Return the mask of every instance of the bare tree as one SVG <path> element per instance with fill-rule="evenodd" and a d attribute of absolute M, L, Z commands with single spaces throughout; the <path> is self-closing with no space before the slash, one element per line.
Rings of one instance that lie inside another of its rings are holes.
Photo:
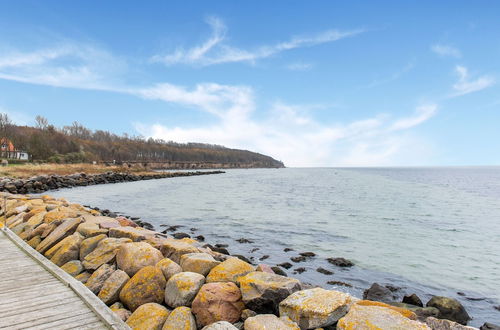
<path fill-rule="evenodd" d="M 37 115 L 35 119 L 36 127 L 42 130 L 46 130 L 48 126 L 49 126 L 48 121 L 46 118 L 39 115 Z"/>

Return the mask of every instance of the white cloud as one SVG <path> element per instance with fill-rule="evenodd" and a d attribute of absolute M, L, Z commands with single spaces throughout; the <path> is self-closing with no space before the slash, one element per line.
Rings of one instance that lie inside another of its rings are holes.
<path fill-rule="evenodd" d="M 462 55 L 459 49 L 449 45 L 439 44 L 435 44 L 431 46 L 431 50 L 438 55 L 444 57 L 451 57 L 460 58 Z"/>
<path fill-rule="evenodd" d="M 179 48 L 175 50 L 172 54 L 162 55 L 156 55 L 152 57 L 152 61 L 162 63 L 166 65 L 171 65 L 180 63 L 185 64 L 205 66 L 224 63 L 245 62 L 253 63 L 257 60 L 269 57 L 281 52 L 304 47 L 309 47 L 321 44 L 332 42 L 364 32 L 362 29 L 346 31 L 334 30 L 328 30 L 312 36 L 296 36 L 287 41 L 277 43 L 273 45 L 263 46 L 258 47 L 252 50 L 247 50 L 231 46 L 225 43 L 225 36 L 227 29 L 221 20 L 215 17 L 211 17 L 208 22 L 212 29 L 212 35 L 202 44 L 186 50 Z"/>
<path fill-rule="evenodd" d="M 426 121 L 435 115 L 437 111 L 437 104 L 429 104 L 427 105 L 423 105 L 416 108 L 416 112 L 415 116 L 411 117 L 405 118 L 395 121 L 391 127 L 392 130 L 402 130 L 411 128 L 420 124 Z"/>
<path fill-rule="evenodd" d="M 307 71 L 313 68 L 314 65 L 311 63 L 299 62 L 295 62 L 290 64 L 285 67 L 289 70 L 294 71 Z"/>
<path fill-rule="evenodd" d="M 451 96 L 458 96 L 467 94 L 479 91 L 487 88 L 495 84 L 495 78 L 485 75 L 481 76 L 474 80 L 470 80 L 468 70 L 465 66 L 456 65 L 455 70 L 459 77 L 459 79 L 453 86 L 455 93 Z"/>

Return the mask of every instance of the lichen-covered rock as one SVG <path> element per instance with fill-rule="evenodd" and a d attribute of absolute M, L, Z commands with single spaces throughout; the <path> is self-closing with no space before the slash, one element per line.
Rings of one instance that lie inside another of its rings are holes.
<path fill-rule="evenodd" d="M 308 329 L 328 326 L 333 324 L 346 314 L 352 302 L 352 297 L 345 293 L 319 288 L 314 288 L 295 292 L 280 303 L 279 308 L 280 316 L 287 316 L 293 321 L 298 324 L 301 329 Z"/>
<path fill-rule="evenodd" d="M 226 321 L 219 321 L 206 326 L 201 329 L 204 330 L 239 330 L 239 329 L 230 323 Z"/>
<path fill-rule="evenodd" d="M 162 271 L 166 280 L 168 281 L 172 276 L 178 273 L 182 272 L 182 268 L 176 263 L 170 259 L 169 258 L 165 258 L 161 260 L 156 264 L 156 267 L 159 267 Z"/>
<path fill-rule="evenodd" d="M 416 320 L 417 318 L 416 314 L 409 310 L 405 308 L 397 306 L 387 304 L 382 302 L 366 300 L 359 300 L 355 302 L 356 305 L 365 306 L 374 306 L 388 308 L 398 312 L 409 319 Z"/>
<path fill-rule="evenodd" d="M 129 317 L 126 322 L 129 327 L 134 330 L 161 330 L 170 312 L 168 309 L 161 305 L 156 303 L 147 303 L 137 308 Z"/>
<path fill-rule="evenodd" d="M 432 317 L 428 317 L 425 321 L 426 324 L 433 330 L 477 330 L 476 328 L 462 325 L 458 323 L 449 320 L 443 319 L 439 319 Z"/>
<path fill-rule="evenodd" d="M 192 304 L 192 310 L 196 317 L 197 324 L 203 326 L 219 321 L 227 321 L 231 323 L 237 322 L 240 318 L 242 312 L 245 307 L 241 299 L 241 294 L 239 289 L 233 282 L 216 282 L 203 285 L 197 294 Z"/>
<path fill-rule="evenodd" d="M 132 313 L 128 310 L 124 308 L 120 308 L 112 311 L 124 322 L 126 322 L 131 315 Z"/>
<path fill-rule="evenodd" d="M 189 253 L 181 256 L 180 265 L 183 271 L 188 272 L 193 272 L 198 273 L 204 276 L 208 274 L 213 267 L 217 266 L 220 262 L 215 260 L 210 254 L 206 253 Z"/>
<path fill-rule="evenodd" d="M 252 317 L 246 319 L 244 323 L 244 330 L 271 330 L 275 329 L 284 330 L 301 330 L 296 323 L 292 321 L 287 317 L 283 317 L 279 318 L 273 314 L 261 314 L 256 316 Z"/>
<path fill-rule="evenodd" d="M 80 260 L 73 260 L 71 261 L 70 261 L 61 266 L 61 269 L 68 273 L 69 274 L 74 277 L 78 275 L 83 272 L 84 268 Z"/>
<path fill-rule="evenodd" d="M 138 225 L 133 221 L 125 217 L 121 216 L 115 218 L 119 223 L 122 226 L 138 227 Z"/>
<path fill-rule="evenodd" d="M 234 257 L 230 257 L 215 267 L 211 270 L 207 277 L 207 283 L 214 282 L 233 282 L 238 284 L 238 279 L 243 276 L 255 270 L 253 266 L 247 263 L 238 258 Z"/>
<path fill-rule="evenodd" d="M 104 233 L 99 235 L 87 238 L 83 240 L 80 246 L 80 250 L 79 257 L 82 262 L 86 256 L 94 250 L 97 246 L 99 242 L 107 237 Z"/>
<path fill-rule="evenodd" d="M 79 224 L 80 224 L 83 219 L 77 218 L 75 219 L 67 219 L 53 230 L 42 242 L 38 245 L 36 250 L 40 253 L 43 254 L 52 247 L 60 241 L 69 235 L 73 234 Z"/>
<path fill-rule="evenodd" d="M 84 284 L 86 284 L 86 283 L 92 274 L 86 271 L 85 271 L 75 276 L 75 280 L 76 279 Z"/>
<path fill-rule="evenodd" d="M 244 309 L 241 314 L 241 318 L 244 322 L 247 318 L 255 316 L 258 314 L 256 312 L 249 309 Z"/>
<path fill-rule="evenodd" d="M 112 273 L 104 283 L 100 291 L 99 292 L 98 296 L 106 305 L 112 304 L 118 301 L 120 292 L 130 278 L 124 271 L 118 269 Z"/>
<path fill-rule="evenodd" d="M 167 318 L 163 326 L 162 330 L 196 330 L 197 326 L 196 322 L 190 308 L 188 307 L 182 306 L 174 309 Z"/>
<path fill-rule="evenodd" d="M 401 329 L 410 330 L 431 330 L 428 326 L 423 323 L 409 319 L 399 312 L 393 309 L 381 306 L 353 304 L 347 314 L 338 321 L 337 325 L 337 329 L 342 330 L 349 330 L 353 329 L 366 330 L 378 329 L 397 330 Z"/>
<path fill-rule="evenodd" d="M 146 266 L 135 274 L 125 285 L 122 289 L 119 296 L 122 303 L 124 303 L 131 311 L 135 311 L 141 305 L 152 302 L 159 303 L 163 301 L 165 294 L 165 288 L 166 282 L 162 272 L 158 267 L 152 266 Z"/>
<path fill-rule="evenodd" d="M 40 234 L 30 239 L 27 243 L 29 245 L 34 249 L 40 244 L 41 240 Z"/>
<path fill-rule="evenodd" d="M 264 264 L 260 264 L 256 266 L 256 271 L 269 273 L 271 274 L 275 274 L 275 273 L 271 267 L 271 266 Z"/>
<path fill-rule="evenodd" d="M 139 242 L 145 240 L 149 237 L 153 237 L 156 233 L 152 231 L 142 228 L 124 227 L 118 226 L 120 227 L 109 228 L 109 237 L 118 238 L 128 238 L 135 242 Z"/>
<path fill-rule="evenodd" d="M 431 307 L 421 307 L 413 305 L 402 303 L 390 303 L 390 305 L 406 309 L 416 314 L 418 320 L 423 321 L 428 317 L 436 317 L 439 315 L 439 311 L 437 308 Z"/>
<path fill-rule="evenodd" d="M 123 238 L 119 239 L 115 238 L 106 238 L 99 241 L 96 248 L 91 252 L 85 256 L 82 263 L 86 269 L 96 269 L 102 265 L 106 263 L 110 263 L 114 261 L 117 252 L 121 245 L 132 241 L 129 239 Z"/>
<path fill-rule="evenodd" d="M 97 224 L 93 223 L 89 223 L 85 222 L 86 223 L 82 223 L 77 227 L 76 231 L 80 233 L 82 235 L 87 238 L 92 237 L 99 235 L 106 234 L 107 234 L 109 230 L 100 228 Z"/>
<path fill-rule="evenodd" d="M 205 280 L 204 276 L 200 274 L 191 272 L 182 272 L 172 276 L 166 284 L 165 291 L 165 303 L 169 306 L 173 308 L 184 306 L 191 306 L 191 303 L 201 287 L 204 284 Z"/>
<path fill-rule="evenodd" d="M 299 281 L 295 279 L 273 274 L 256 271 L 239 278 L 241 293 L 242 293 L 243 301 L 247 307 L 259 313 L 277 313 L 279 303 L 293 293 L 300 290 L 301 286 Z"/>
<path fill-rule="evenodd" d="M 45 253 L 45 256 L 51 260 L 55 265 L 61 266 L 68 262 L 72 260 L 78 260 L 79 256 L 79 252 L 81 241 L 82 243 L 83 237 L 79 233 L 75 233 L 62 240 L 57 244 L 55 245 Z"/>
<path fill-rule="evenodd" d="M 146 266 L 153 266 L 159 262 L 163 257 L 162 253 L 147 243 L 143 242 L 134 242 L 121 245 L 117 253 L 116 258 L 118 268 L 126 272 L 129 276 L 133 276 L 138 271 L 142 268 Z"/>
<path fill-rule="evenodd" d="M 46 223 L 50 223 L 57 220 L 62 220 L 68 218 L 75 218 L 79 215 L 77 213 L 69 209 L 65 208 L 63 209 L 65 210 L 60 210 L 56 209 L 49 212 L 45 214 L 44 218 L 44 222 Z"/>
<path fill-rule="evenodd" d="M 425 305 L 428 307 L 434 307 L 438 309 L 439 313 L 438 318 L 442 319 L 446 319 L 457 322 L 465 326 L 470 319 L 471 319 L 465 309 L 459 301 L 455 299 L 446 297 L 439 296 L 435 296 Z"/>
<path fill-rule="evenodd" d="M 104 283 L 111 275 L 115 270 L 115 267 L 107 264 L 104 264 L 96 270 L 89 278 L 85 284 L 90 291 L 97 295 L 101 289 Z"/>
<path fill-rule="evenodd" d="M 200 251 L 197 248 L 190 244 L 180 240 L 168 239 L 161 245 L 160 250 L 164 256 L 179 264 L 181 256 L 188 253 L 196 253 Z"/>

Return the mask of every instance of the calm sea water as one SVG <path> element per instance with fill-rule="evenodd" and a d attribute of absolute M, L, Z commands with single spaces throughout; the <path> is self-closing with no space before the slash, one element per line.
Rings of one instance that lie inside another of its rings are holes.
<path fill-rule="evenodd" d="M 455 297 L 461 301 L 474 319 L 470 324 L 479 325 L 486 321 L 500 323 L 500 312 L 492 308 L 500 303 L 500 167 L 480 168 L 374 168 L 366 169 L 342 168 L 229 170 L 226 174 L 196 177 L 186 177 L 68 189 L 51 193 L 74 202 L 105 208 L 150 222 L 160 231 L 162 224 L 186 226 L 179 231 L 205 236 L 208 243 L 228 243 L 230 252 L 252 257 L 257 262 L 263 255 L 271 255 L 264 262 L 272 265 L 288 261 L 294 265 L 287 273 L 304 281 L 348 292 L 358 296 L 374 282 L 402 287 L 395 294 L 417 293 L 425 303 L 433 294 Z M 356 266 L 350 269 L 341 269 L 326 263 L 326 257 L 345 257 L 355 262 Z M 302 263 L 292 263 L 289 258 L 305 251 L 314 251 L 318 256 Z M 354 288 L 326 285 L 331 280 L 351 283 Z M 319 266 L 333 271 L 334 275 L 324 275 L 315 271 Z M 240 244 L 234 240 L 246 237 L 255 243 Z M 303 274 L 293 274 L 293 268 L 306 267 Z M 294 248 L 292 252 L 282 252 L 285 247 Z"/>

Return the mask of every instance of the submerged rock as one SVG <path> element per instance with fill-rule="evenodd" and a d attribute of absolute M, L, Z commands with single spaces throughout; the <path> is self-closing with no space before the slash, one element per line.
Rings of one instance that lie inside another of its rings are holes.
<path fill-rule="evenodd" d="M 438 318 L 446 319 L 457 322 L 464 325 L 471 319 L 465 309 L 459 301 L 455 299 L 447 297 L 438 296 L 434 296 L 426 305 L 428 307 L 434 307 L 438 309 L 439 313 Z"/>
<path fill-rule="evenodd" d="M 317 272 L 327 275 L 332 275 L 335 273 L 331 271 L 323 268 L 321 267 L 320 267 L 316 269 Z"/>
<path fill-rule="evenodd" d="M 354 266 L 354 263 L 351 261 L 341 257 L 337 258 L 327 258 L 327 261 L 330 263 L 339 267 L 350 267 Z"/>

